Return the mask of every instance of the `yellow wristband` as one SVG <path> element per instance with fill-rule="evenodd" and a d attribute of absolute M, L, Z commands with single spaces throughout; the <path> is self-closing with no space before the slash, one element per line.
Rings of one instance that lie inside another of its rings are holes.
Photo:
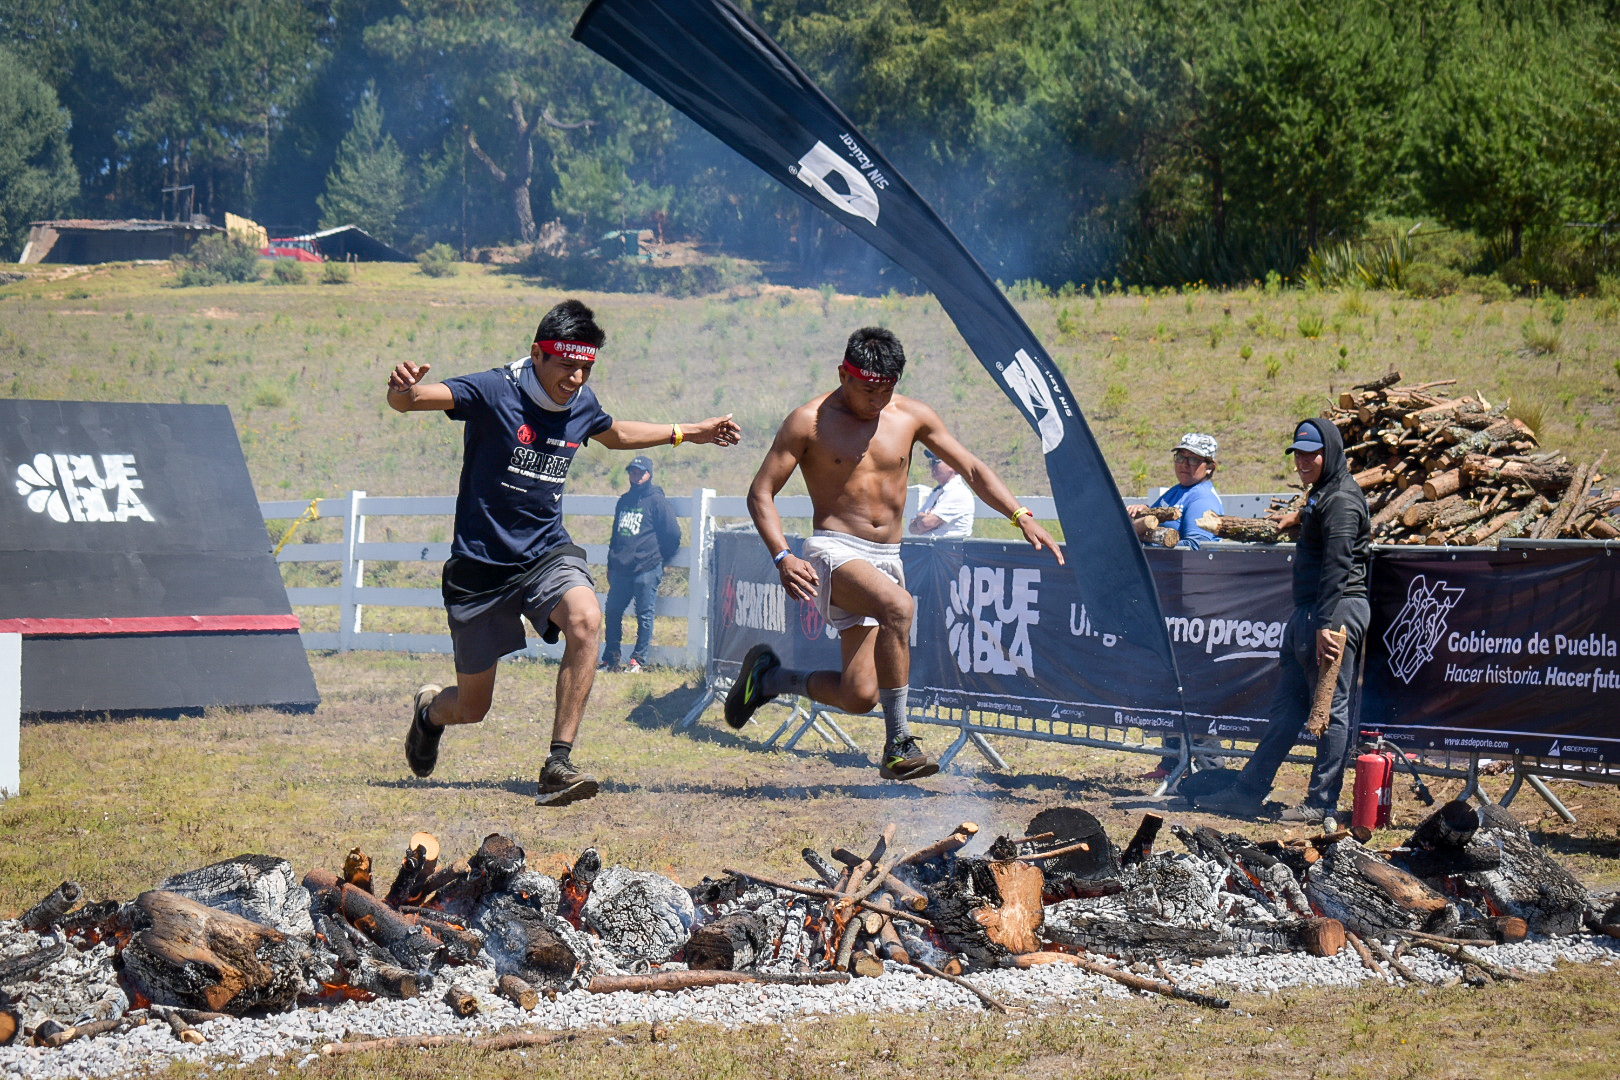
<path fill-rule="evenodd" d="M 1012 523 L 1017 524 L 1020 518 L 1025 515 L 1030 515 L 1033 519 L 1033 511 L 1024 506 L 1019 506 L 1013 513 L 1009 519 Z"/>
<path fill-rule="evenodd" d="M 685 436 L 679 424 L 672 424 L 671 445 L 678 447 L 684 440 Z"/>

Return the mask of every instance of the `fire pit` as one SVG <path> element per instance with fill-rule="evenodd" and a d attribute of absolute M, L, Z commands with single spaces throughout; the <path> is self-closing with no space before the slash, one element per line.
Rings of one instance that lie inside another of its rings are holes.
<path fill-rule="evenodd" d="M 106 1075 L 152 1063 L 154 1055 L 338 1053 L 378 1045 L 432 1045 L 473 1036 L 492 1046 L 544 1045 L 563 1030 L 631 1019 L 657 1022 L 689 1015 L 735 1024 L 811 1011 L 906 1009 L 972 1002 L 1000 1011 L 1036 1000 L 1145 991 L 1220 1009 L 1233 989 L 1263 992 L 1299 982 L 1462 981 L 1481 985 L 1546 967 L 1552 957 L 1611 957 L 1620 914 L 1538 850 L 1511 814 L 1452 802 L 1423 822 L 1399 848 L 1376 852 L 1351 833 L 1259 844 L 1209 828 L 1187 829 L 1149 814 L 1122 850 L 1084 810 L 1044 811 L 1022 835 L 998 837 L 978 856 L 965 853 L 981 832 L 972 822 L 908 850 L 890 825 L 865 849 L 803 852 L 814 877 L 791 881 L 735 868 L 688 888 L 658 874 L 609 865 L 588 848 L 559 879 L 530 870 L 522 846 L 496 833 L 466 858 L 444 866 L 434 837 L 414 835 L 386 890 L 363 852 L 352 851 L 341 869 L 297 874 L 284 859 L 250 854 L 177 876 L 128 902 L 87 902 L 82 889 L 68 881 L 17 920 L 0 927 L 0 1073 Z M 539 1019 L 545 1030 L 487 1034 Z"/>

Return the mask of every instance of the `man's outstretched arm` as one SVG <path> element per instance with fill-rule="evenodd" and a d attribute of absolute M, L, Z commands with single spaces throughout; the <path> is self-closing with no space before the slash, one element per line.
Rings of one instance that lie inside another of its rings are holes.
<path fill-rule="evenodd" d="M 455 400 L 450 388 L 443 383 L 425 383 L 421 381 L 431 368 L 430 364 L 418 365 L 409 361 L 404 361 L 397 365 L 390 374 L 388 382 L 387 402 L 395 411 L 402 412 L 432 410 L 447 411 L 455 408 Z"/>
<path fill-rule="evenodd" d="M 1060 565 L 1066 562 L 1062 549 L 1043 526 L 1030 513 L 1016 514 L 1021 508 L 1011 491 L 993 470 L 964 447 L 948 430 L 932 408 L 916 403 L 922 414 L 918 430 L 918 440 L 959 473 L 970 488 L 989 506 L 1010 519 L 1020 528 L 1026 540 L 1037 550 L 1050 549 Z"/>
<path fill-rule="evenodd" d="M 741 429 L 732 419 L 732 413 L 722 417 L 713 417 L 697 423 L 667 424 L 617 419 L 612 426 L 594 437 L 595 441 L 611 449 L 622 450 L 644 449 L 673 443 L 688 442 L 717 445 L 722 447 L 736 445 L 741 442 Z"/>

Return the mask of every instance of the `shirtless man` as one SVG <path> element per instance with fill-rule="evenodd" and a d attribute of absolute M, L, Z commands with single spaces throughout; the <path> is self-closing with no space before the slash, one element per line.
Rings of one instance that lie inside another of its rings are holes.
<path fill-rule="evenodd" d="M 900 341 L 886 328 L 863 328 L 850 336 L 839 372 L 840 387 L 794 410 L 784 421 L 749 490 L 748 503 L 757 530 L 773 556 L 788 596 L 813 601 L 841 637 L 842 671 L 803 672 L 786 669 L 766 645 L 750 648 L 725 703 L 726 721 L 740 729 L 759 707 L 781 693 L 801 694 L 849 713 L 862 714 L 881 704 L 887 734 L 879 772 L 888 779 L 912 780 L 938 773 L 938 763 L 922 751 L 908 728 L 909 641 L 915 602 L 905 587 L 899 546 L 912 448 L 919 441 L 958 473 L 979 497 L 1012 520 L 1035 549 L 1050 548 L 1061 565 L 1065 558 L 1052 538 L 989 467 L 964 448 L 927 404 L 894 393 L 906 361 Z M 804 543 L 803 558 L 791 555 L 773 499 L 797 468 L 801 471 L 813 504 L 814 536 Z"/>

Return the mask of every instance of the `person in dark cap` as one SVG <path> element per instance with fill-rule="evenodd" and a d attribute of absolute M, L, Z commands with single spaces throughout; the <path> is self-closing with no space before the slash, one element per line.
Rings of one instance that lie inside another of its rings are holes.
<path fill-rule="evenodd" d="M 624 668 L 637 674 L 645 669 L 653 635 L 658 593 L 665 565 L 679 549 L 681 535 L 679 523 L 661 488 L 652 482 L 653 463 L 646 455 L 638 455 L 625 467 L 630 486 L 617 503 L 608 557 L 609 592 L 605 608 L 605 640 L 602 667 L 617 669 L 620 662 L 623 617 L 627 608 L 633 604 L 638 625 L 635 646 Z"/>
<path fill-rule="evenodd" d="M 1199 808 L 1245 817 L 1258 816 L 1278 770 L 1308 718 L 1317 673 L 1343 653 L 1326 733 L 1321 737 L 1305 801 L 1280 815 L 1286 823 L 1326 825 L 1335 817 L 1353 737 L 1350 725 L 1351 697 L 1360 673 L 1360 655 L 1369 618 L 1370 514 L 1366 498 L 1352 477 L 1338 428 L 1325 418 L 1310 418 L 1298 424 L 1286 452 L 1293 454 L 1295 470 L 1307 492 L 1293 564 L 1293 610 L 1281 647 L 1281 679 L 1264 736 L 1232 787 L 1194 799 Z M 1329 630 L 1345 632 L 1343 645 Z"/>

